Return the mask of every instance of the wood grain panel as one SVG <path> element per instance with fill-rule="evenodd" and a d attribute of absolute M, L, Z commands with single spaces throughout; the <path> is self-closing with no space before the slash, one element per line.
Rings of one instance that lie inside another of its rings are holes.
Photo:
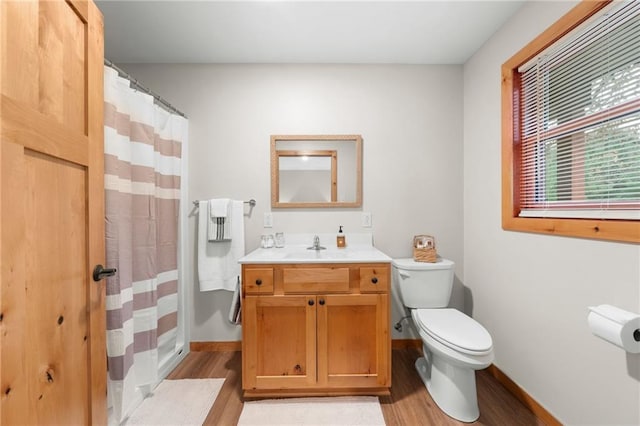
<path fill-rule="evenodd" d="M 389 329 L 391 318 L 390 294 L 377 295 L 380 313 L 378 317 L 378 329 L 379 339 L 377 343 L 378 359 L 380 367 L 378 373 L 378 383 L 382 384 L 385 386 L 391 386 L 392 380 L 392 364 L 391 333 Z"/>
<path fill-rule="evenodd" d="M 388 329 L 388 298 L 386 294 L 372 295 L 336 295 L 318 296 L 319 301 L 324 300 L 324 304 L 320 303 L 318 314 L 318 386 L 345 387 L 353 388 L 362 387 L 383 387 L 391 385 L 389 360 L 390 348 Z"/>
<path fill-rule="evenodd" d="M 243 266 L 244 271 L 243 274 L 243 283 L 245 294 L 272 294 L 274 289 L 273 282 L 273 274 L 274 276 L 273 268 L 268 267 L 264 268 L 249 267 Z"/>
<path fill-rule="evenodd" d="M 39 100 L 39 89 L 38 84 L 40 68 L 39 63 L 38 35 L 39 23 L 39 2 L 35 0 L 27 0 L 23 1 L 0 1 L 0 6 L 3 10 L 0 28 L 5 38 L 0 59 L 2 66 L 1 70 L 5 84 L 1 88 L 1 93 L 37 111 Z M 15 42 L 7 42 L 11 39 Z"/>
<path fill-rule="evenodd" d="M 89 1 L 74 1 L 72 3 L 77 11 L 87 18 L 87 62 L 86 68 L 87 96 L 88 171 L 88 195 L 87 200 L 88 216 L 88 246 L 89 252 L 86 270 L 86 279 L 90 281 L 94 265 L 105 263 L 105 241 L 104 154 L 104 44 L 103 35 L 104 31 L 102 15 L 94 3 Z M 88 302 L 90 359 L 89 357 L 91 387 L 90 392 L 91 422 L 94 426 L 107 424 L 107 387 L 106 326 L 105 304 L 106 296 L 106 285 L 89 281 Z"/>
<path fill-rule="evenodd" d="M 93 265 L 104 262 L 103 81 L 103 30 L 101 14 L 91 1 L 22 0 L 0 2 L 0 137 L 2 145 L 0 184 L 1 200 L 0 253 L 2 257 L 0 281 L 0 352 L 2 397 L 0 401 L 0 424 L 107 424 L 104 288 L 90 280 Z"/>
<path fill-rule="evenodd" d="M 87 98 L 86 61 L 86 26 L 75 8 L 62 1 L 48 1 L 23 0 L 19 1 L 2 2 L 3 16 L 2 28 L 14 40 L 20 39 L 20 43 L 7 43 L 2 56 L 2 72 L 5 78 L 13 84 L 2 86 L 2 94 L 22 104 L 26 107 L 50 117 L 69 128 L 82 134 L 86 134 L 87 123 L 86 116 Z M 88 9 L 88 2 L 84 2 L 85 6 L 78 9 Z"/>
<path fill-rule="evenodd" d="M 343 300 L 339 303 L 335 303 L 336 299 L 332 296 L 327 296 L 324 308 L 326 312 L 326 332 L 327 342 L 326 349 L 327 359 L 327 375 L 362 374 L 376 374 L 376 352 L 375 348 L 377 325 L 376 317 L 377 311 L 376 306 L 377 298 L 366 298 L 362 296 L 357 296 L 350 303 Z"/>
<path fill-rule="evenodd" d="M 305 317 L 306 304 L 297 303 L 293 306 L 273 305 L 258 305 L 257 310 L 258 316 L 262 318 L 258 323 L 258 347 L 262 356 L 258 357 L 257 372 L 258 376 L 285 376 L 306 375 L 307 371 L 306 340 L 307 331 Z"/>
<path fill-rule="evenodd" d="M 40 4 L 39 17 L 39 66 L 48 71 L 39 74 L 39 102 L 38 109 L 42 114 L 54 118 L 59 122 L 63 124 L 65 88 L 62 82 L 65 69 L 65 54 L 67 50 L 61 45 L 65 42 L 65 38 L 67 20 L 65 16 L 65 9 L 69 10 L 65 3 L 57 2 L 44 2 Z"/>
<path fill-rule="evenodd" d="M 86 170 L 79 166 L 27 150 L 25 154 L 26 181 L 23 190 L 27 194 L 24 212 L 26 223 L 30 225 L 25 234 L 27 258 L 25 288 L 27 295 L 27 318 L 25 330 L 30 334 L 30 348 L 27 352 L 29 413 L 36 424 L 89 424 L 88 393 L 88 324 L 86 314 L 87 277 L 86 272 L 86 229 L 85 220 Z M 58 202 L 64 193 L 64 202 Z"/>
<path fill-rule="evenodd" d="M 63 44 L 64 48 L 64 70 L 62 82 L 65 89 L 63 100 L 63 122 L 70 128 L 82 134 L 88 134 L 89 121 L 87 119 L 87 109 L 97 107 L 97 105 L 91 105 L 89 99 L 92 93 L 88 91 L 89 63 L 92 55 L 97 59 L 96 55 L 103 56 L 102 46 L 96 46 L 95 31 L 92 38 L 88 38 L 89 28 L 80 18 L 76 10 L 73 16 L 69 16 L 71 10 L 68 6 L 65 11 L 69 17 Z M 91 4 L 91 15 L 99 14 L 95 5 Z M 93 41 L 92 50 L 86 45 Z M 92 22 L 98 21 L 95 17 Z"/>
<path fill-rule="evenodd" d="M 96 11 L 94 7 L 93 3 L 86 0 L 66 0 L 67 4 L 76 12 L 81 19 L 83 23 L 90 22 L 92 16 Z M 95 18 L 95 16 L 92 17 Z"/>
<path fill-rule="evenodd" d="M 85 424 L 89 422 L 87 401 L 88 397 L 86 294 L 87 290 L 85 217 L 86 177 L 85 169 L 79 166 L 27 150 L 20 146 L 4 142 L 3 147 L 3 206 L 10 207 L 2 210 L 3 229 L 11 231 L 3 233 L 2 247 L 13 247 L 11 256 L 3 258 L 3 304 L 2 308 L 3 324 L 10 332 L 3 335 L 2 348 L 2 387 L 9 398 L 3 398 L 2 420 L 10 424 L 23 422 L 35 424 Z"/>
<path fill-rule="evenodd" d="M 70 130 L 56 120 L 2 94 L 0 99 L 2 111 L 1 123 L 3 140 L 21 144 L 30 149 L 68 160 L 81 165 L 88 165 L 88 148 L 89 142 L 86 136 Z"/>
<path fill-rule="evenodd" d="M 388 292 L 390 288 L 390 273 L 388 265 L 379 265 L 375 266 L 359 267 L 360 277 L 360 291 L 364 293 L 369 292 Z"/>
<path fill-rule="evenodd" d="M 228 352 L 241 351 L 242 347 L 242 341 L 217 341 L 213 342 L 209 341 L 191 341 L 189 347 L 190 351 L 199 352 Z"/>
<path fill-rule="evenodd" d="M 242 329 L 242 369 L 244 373 L 242 376 L 242 389 L 252 389 L 256 387 L 256 376 L 258 351 L 257 344 L 257 328 L 256 324 L 258 320 L 257 309 L 257 300 L 258 296 L 248 296 L 243 298 L 242 303 L 243 312 L 242 313 L 242 320 L 243 324 Z"/>
<path fill-rule="evenodd" d="M 259 388 L 266 389 L 304 388 L 313 385 L 316 379 L 315 353 L 316 349 L 316 321 L 315 298 L 307 296 L 249 296 L 245 298 L 243 309 L 244 320 L 243 325 L 243 350 L 245 354 L 243 367 L 247 373 L 243 377 L 243 389 Z"/>
<path fill-rule="evenodd" d="M 423 345 L 422 340 L 418 339 L 393 339 L 391 344 L 393 350 L 400 349 L 416 349 L 421 350 Z"/>
<path fill-rule="evenodd" d="M 283 276 L 283 285 L 285 293 L 308 293 L 331 292 L 349 292 L 349 267 L 287 267 L 282 270 Z"/>
<path fill-rule="evenodd" d="M 1 243 L 2 247 L 1 278 L 1 299 L 0 312 L 2 316 L 0 339 L 1 364 L 0 385 L 1 398 L 0 411 L 0 424 L 19 424 L 24 421 L 22 412 L 28 405 L 27 367 L 25 361 L 27 352 L 25 343 L 29 336 L 24 333 L 27 311 L 21 307 L 27 306 L 27 294 L 24 284 L 26 280 L 26 263 L 25 224 L 22 218 L 25 202 L 24 182 L 26 178 L 24 163 L 24 148 L 19 145 L 2 141 L 0 172 L 1 170 L 2 188 L 1 195 L 2 203 L 1 220 L 2 226 Z"/>

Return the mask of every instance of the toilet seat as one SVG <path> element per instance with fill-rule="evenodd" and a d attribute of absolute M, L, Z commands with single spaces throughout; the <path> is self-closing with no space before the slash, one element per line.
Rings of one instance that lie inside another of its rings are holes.
<path fill-rule="evenodd" d="M 413 317 L 420 329 L 435 340 L 448 347 L 463 353 L 475 356 L 488 355 L 492 350 L 492 341 L 491 337 L 485 328 L 473 319 L 455 309 L 446 308 L 448 309 L 416 309 Z"/>

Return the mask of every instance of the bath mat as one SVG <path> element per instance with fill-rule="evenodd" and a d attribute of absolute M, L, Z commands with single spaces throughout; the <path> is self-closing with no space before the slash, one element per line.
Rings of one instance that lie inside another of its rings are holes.
<path fill-rule="evenodd" d="M 384 426 L 385 422 L 379 402 L 378 397 L 363 397 L 347 396 L 345 397 L 325 397 L 274 399 L 245 402 L 238 424 L 239 426 L 296 425 L 329 425 L 333 426 L 348 425 Z"/>
<path fill-rule="evenodd" d="M 122 425 L 132 426 L 153 425 L 194 425 L 201 426 L 208 414 L 224 382 L 224 378 L 218 379 L 197 379 L 163 380 L 148 398 L 143 401 L 140 405 Z"/>

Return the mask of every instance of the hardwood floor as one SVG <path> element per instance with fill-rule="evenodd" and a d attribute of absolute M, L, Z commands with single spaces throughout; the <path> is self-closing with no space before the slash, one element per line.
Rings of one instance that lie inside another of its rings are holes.
<path fill-rule="evenodd" d="M 392 355 L 392 368 L 393 382 L 390 396 L 380 397 L 381 406 L 387 426 L 442 425 L 462 425 L 466 424 L 454 420 L 442 413 L 431 398 L 414 368 L 414 363 L 421 353 L 415 349 L 396 349 Z M 236 425 L 242 410 L 241 367 L 241 352 L 191 352 L 179 366 L 169 375 L 167 379 L 198 378 L 226 378 L 225 382 L 204 424 L 209 425 Z M 476 375 L 481 416 L 473 425 L 505 425 L 514 426 L 545 425 L 538 419 L 519 401 L 486 371 L 479 371 Z"/>

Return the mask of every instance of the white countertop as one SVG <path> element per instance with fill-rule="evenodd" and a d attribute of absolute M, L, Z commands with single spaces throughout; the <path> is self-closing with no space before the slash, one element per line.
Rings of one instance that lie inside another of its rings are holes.
<path fill-rule="evenodd" d="M 258 248 L 238 260 L 240 264 L 300 263 L 389 263 L 393 260 L 388 256 L 373 246 L 371 234 L 357 234 L 347 235 L 347 248 L 336 248 L 336 234 L 319 234 L 321 247 L 327 247 L 323 250 L 308 249 L 312 244 L 314 234 L 297 234 L 285 235 L 285 248 Z"/>

